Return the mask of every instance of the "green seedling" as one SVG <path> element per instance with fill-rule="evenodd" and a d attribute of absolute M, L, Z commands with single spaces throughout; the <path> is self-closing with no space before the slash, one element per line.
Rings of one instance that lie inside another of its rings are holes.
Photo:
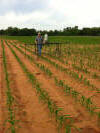
<path fill-rule="evenodd" d="M 78 98 L 78 97 L 80 93 L 74 90 L 72 90 L 71 95 L 72 93 L 72 97 L 74 97 L 77 102 Z"/>
<path fill-rule="evenodd" d="M 56 120 L 57 121 L 58 120 L 58 116 L 59 112 L 63 110 L 62 108 L 59 108 L 55 110 Z"/>

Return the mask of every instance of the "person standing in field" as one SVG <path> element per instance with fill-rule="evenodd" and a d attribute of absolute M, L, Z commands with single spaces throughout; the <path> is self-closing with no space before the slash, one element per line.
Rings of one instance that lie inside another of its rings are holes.
<path fill-rule="evenodd" d="M 44 36 L 44 44 L 48 43 L 48 35 L 47 32 Z"/>
<path fill-rule="evenodd" d="M 43 43 L 43 39 L 40 32 L 39 34 L 38 32 L 38 35 L 35 40 L 35 42 L 37 46 L 35 47 L 37 47 L 38 55 L 41 56 L 41 51 Z"/>

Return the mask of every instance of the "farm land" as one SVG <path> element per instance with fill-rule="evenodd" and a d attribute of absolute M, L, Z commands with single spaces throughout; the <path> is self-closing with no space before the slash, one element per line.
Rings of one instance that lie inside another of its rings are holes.
<path fill-rule="evenodd" d="M 37 133 L 100 133 L 100 37 L 51 37 L 49 39 L 50 42 L 64 42 L 60 46 L 60 48 L 54 44 L 44 45 L 42 49 L 42 56 L 38 57 L 35 50 L 35 45 L 28 45 L 34 43 L 34 37 L 10 37 L 6 36 L 4 37 L 0 37 L 0 103 L 0 133 Z"/>

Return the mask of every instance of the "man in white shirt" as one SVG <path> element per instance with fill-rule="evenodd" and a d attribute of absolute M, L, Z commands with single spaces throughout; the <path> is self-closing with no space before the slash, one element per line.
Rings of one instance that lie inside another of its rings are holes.
<path fill-rule="evenodd" d="M 48 35 L 47 32 L 44 36 L 44 44 L 48 43 Z"/>

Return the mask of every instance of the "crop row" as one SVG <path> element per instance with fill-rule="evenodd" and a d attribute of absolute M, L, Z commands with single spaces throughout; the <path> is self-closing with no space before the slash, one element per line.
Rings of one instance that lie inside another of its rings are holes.
<path fill-rule="evenodd" d="M 15 119 L 15 115 L 14 110 L 16 109 L 13 108 L 14 102 L 14 98 L 11 91 L 10 85 L 9 74 L 7 68 L 7 59 L 5 53 L 5 49 L 2 39 L 1 42 L 2 49 L 3 53 L 2 51 L 3 57 L 3 63 L 5 75 L 6 85 L 7 89 L 6 94 L 7 98 L 7 102 L 8 116 L 7 121 L 6 119 L 5 124 L 9 123 L 9 128 L 6 130 L 10 130 L 11 133 L 15 133 L 16 131 L 16 122 L 17 122 L 19 121 Z"/>

